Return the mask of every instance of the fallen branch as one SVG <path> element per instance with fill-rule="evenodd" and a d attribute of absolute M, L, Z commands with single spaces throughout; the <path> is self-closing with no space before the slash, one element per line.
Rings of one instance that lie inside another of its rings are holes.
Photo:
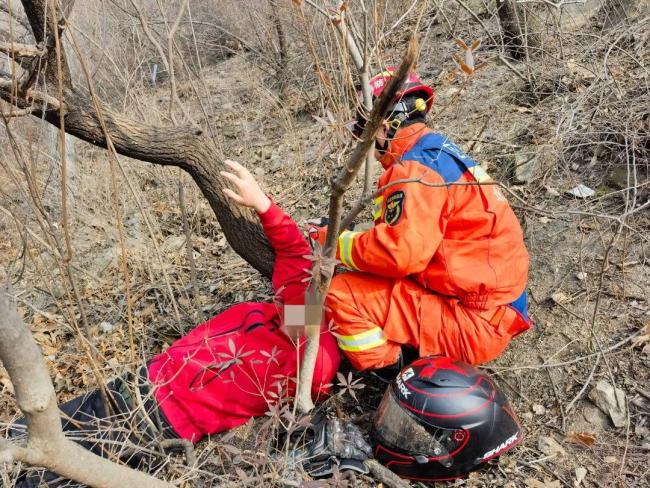
<path fill-rule="evenodd" d="M 367 459 L 365 464 L 369 469 L 374 478 L 382 483 L 389 488 L 408 488 L 412 485 L 404 480 L 374 459 Z"/>
<path fill-rule="evenodd" d="M 21 117 L 26 115 L 30 115 L 33 111 L 30 109 L 21 109 L 11 110 L 11 108 L 9 112 L 3 112 L 1 115 L 2 118 L 14 118 Z"/>
<path fill-rule="evenodd" d="M 45 50 L 39 48 L 38 46 L 13 42 L 0 41 L 0 52 L 8 55 L 12 57 L 39 57 L 45 54 Z"/>
<path fill-rule="evenodd" d="M 31 465 L 44 467 L 66 478 L 98 488 L 110 488 L 115 486 L 144 488 L 171 487 L 171 485 L 146 474 L 112 462 L 96 455 L 71 441 L 64 436 L 53 386 L 39 348 L 28 330 L 9 301 L 6 289 L 1 289 L 0 294 L 0 358 L 14 386 L 17 405 L 26 418 L 29 436 L 25 446 L 2 439 L 0 443 L 0 462 L 8 463 L 18 461 Z"/>
<path fill-rule="evenodd" d="M 61 104 L 57 98 L 40 91 L 29 89 L 21 96 L 21 100 L 16 99 L 12 96 L 17 90 L 18 88 L 12 79 L 4 78 L 0 80 L 0 97 L 9 102 L 15 102 L 14 104 L 23 108 L 27 108 L 33 101 L 43 106 L 38 108 L 44 110 L 46 105 L 49 110 L 58 110 L 61 108 Z M 2 96 L 2 92 L 7 92 L 6 96 Z"/>

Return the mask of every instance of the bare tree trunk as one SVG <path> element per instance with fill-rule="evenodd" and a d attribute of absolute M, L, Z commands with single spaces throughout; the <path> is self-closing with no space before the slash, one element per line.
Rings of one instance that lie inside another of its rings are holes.
<path fill-rule="evenodd" d="M 271 9 L 271 19 L 275 28 L 278 37 L 279 55 L 277 69 L 277 73 L 280 84 L 280 89 L 281 97 L 284 97 L 284 93 L 286 88 L 287 78 L 287 63 L 288 61 L 286 37 L 278 10 L 277 0 L 269 0 L 269 4 Z"/>
<path fill-rule="evenodd" d="M 514 58 L 520 60 L 525 58 L 530 55 L 529 48 L 539 46 L 539 35 L 531 29 L 532 24 L 530 20 L 531 11 L 525 6 L 518 4 L 516 0 L 496 0 L 499 19 L 503 32 L 505 46 L 507 47 Z"/>
<path fill-rule="evenodd" d="M 337 241 L 341 231 L 341 224 L 343 217 L 343 196 L 353 182 L 374 143 L 374 137 L 382 122 L 384 117 L 398 90 L 406 79 L 419 51 L 416 39 L 412 38 L 407 48 L 400 65 L 374 106 L 369 116 L 360 141 L 337 177 L 333 180 L 329 208 L 329 222 L 326 241 L 321 258 L 314 261 L 312 278 L 305 302 L 308 307 L 306 315 L 307 342 L 302 364 L 296 400 L 298 410 L 303 413 L 309 412 L 313 407 L 311 391 L 320 335 L 320 327 L 322 322 L 324 301 L 334 272 Z"/>
<path fill-rule="evenodd" d="M 146 474 L 101 458 L 64 437 L 54 390 L 40 351 L 29 331 L 19 317 L 14 307 L 10 305 L 6 290 L 0 290 L 0 360 L 6 369 L 14 386 L 17 404 L 26 418 L 29 435 L 26 445 L 20 445 L 0 438 L 0 463 L 18 461 L 37 466 L 42 466 L 64 477 L 98 488 L 126 487 L 141 488 L 171 487 L 171 485 Z"/>

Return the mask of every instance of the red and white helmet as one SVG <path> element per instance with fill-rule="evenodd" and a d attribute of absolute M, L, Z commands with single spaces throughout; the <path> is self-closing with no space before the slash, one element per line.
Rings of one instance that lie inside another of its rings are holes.
<path fill-rule="evenodd" d="M 412 94 L 421 93 L 423 99 L 426 104 L 426 112 L 430 111 L 435 99 L 435 92 L 431 87 L 422 83 L 416 73 L 410 72 L 401 90 L 397 92 L 395 102 L 406 96 Z M 393 75 L 396 70 L 396 66 L 390 66 L 380 73 L 374 76 L 369 82 L 372 92 L 373 98 L 379 97 L 383 90 L 389 83 Z"/>
<path fill-rule="evenodd" d="M 431 110 L 435 97 L 435 92 L 430 86 L 423 84 L 415 72 L 410 72 L 406 80 L 401 88 L 396 94 L 393 105 L 388 109 L 388 114 L 400 115 L 400 120 L 398 126 L 405 120 L 417 113 L 418 117 L 422 117 Z M 390 66 L 380 73 L 374 76 L 369 82 L 373 100 L 380 96 L 384 89 L 389 83 L 396 69 L 396 66 Z M 366 115 L 363 109 L 359 108 L 357 114 L 353 132 L 357 137 L 361 137 L 366 121 Z M 410 102 L 406 103 L 401 102 L 408 96 Z"/>

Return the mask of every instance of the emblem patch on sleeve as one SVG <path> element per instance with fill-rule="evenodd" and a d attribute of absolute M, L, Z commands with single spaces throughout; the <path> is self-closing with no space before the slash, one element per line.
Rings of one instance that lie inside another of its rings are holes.
<path fill-rule="evenodd" d="M 399 221 L 402 216 L 404 211 L 403 206 L 405 195 L 404 191 L 396 191 L 390 194 L 386 200 L 386 204 L 384 217 L 384 221 L 390 225 L 395 225 Z"/>

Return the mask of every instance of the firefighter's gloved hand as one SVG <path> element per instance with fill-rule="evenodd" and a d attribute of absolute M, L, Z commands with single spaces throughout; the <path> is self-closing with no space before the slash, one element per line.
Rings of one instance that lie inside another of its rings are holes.
<path fill-rule="evenodd" d="M 331 418 L 318 413 L 312 421 L 312 425 L 307 430 L 311 435 L 306 443 L 303 454 L 305 459 L 303 465 L 306 471 L 313 477 L 321 477 L 331 475 L 336 467 L 339 471 L 346 470 L 353 470 L 365 474 L 369 471 L 363 462 L 371 455 L 372 451 L 370 446 L 366 441 L 357 426 L 350 422 L 346 422 L 336 418 Z"/>
<path fill-rule="evenodd" d="M 307 220 L 307 229 L 310 240 L 310 243 L 313 249 L 316 242 L 322 247 L 325 245 L 327 232 L 329 223 L 328 217 L 318 217 L 320 218 L 311 219 Z M 348 226 L 348 230 L 354 230 L 356 224 L 351 224 Z"/>
<path fill-rule="evenodd" d="M 307 221 L 307 230 L 310 242 L 312 249 L 316 248 L 315 247 L 315 243 L 317 243 L 322 247 L 325 245 L 327 231 L 329 220 L 327 217 L 321 217 L 319 218 L 311 219 Z"/>

